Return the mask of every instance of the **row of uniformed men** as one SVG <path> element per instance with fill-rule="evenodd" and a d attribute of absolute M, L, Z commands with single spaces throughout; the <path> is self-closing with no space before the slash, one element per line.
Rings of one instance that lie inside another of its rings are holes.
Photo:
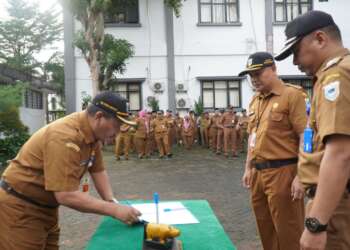
<path fill-rule="evenodd" d="M 137 116 L 131 118 L 138 124 L 135 128 L 126 124 L 122 125 L 120 131 L 115 140 L 115 156 L 118 161 L 123 153 L 124 159 L 128 160 L 130 151 L 136 151 L 140 159 L 150 157 L 154 152 L 158 150 L 160 159 L 166 156 L 171 157 L 171 146 L 175 144 L 180 145 L 184 145 L 186 149 L 191 149 L 195 141 L 198 141 L 199 137 L 202 145 L 212 149 L 215 153 L 220 154 L 223 149 L 226 158 L 231 150 L 233 157 L 237 157 L 237 151 L 238 147 L 242 150 L 246 147 L 247 137 L 248 118 L 244 109 L 241 116 L 237 116 L 232 107 L 230 107 L 225 110 L 215 110 L 214 114 L 210 116 L 209 112 L 204 112 L 204 114 L 197 119 L 192 111 L 182 119 L 177 112 L 173 118 L 172 112 L 168 110 L 164 117 L 163 111 L 151 112 L 140 111 Z"/>

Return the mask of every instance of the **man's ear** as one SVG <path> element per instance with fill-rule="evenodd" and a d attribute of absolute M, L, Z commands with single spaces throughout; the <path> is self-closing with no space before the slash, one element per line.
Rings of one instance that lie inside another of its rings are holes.
<path fill-rule="evenodd" d="M 94 119 L 95 117 L 95 120 L 101 119 L 104 115 L 102 111 L 97 111 L 95 114 Z"/>

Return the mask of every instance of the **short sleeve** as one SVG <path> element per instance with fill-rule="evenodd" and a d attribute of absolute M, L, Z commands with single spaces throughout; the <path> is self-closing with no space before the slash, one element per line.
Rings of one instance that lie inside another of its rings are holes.
<path fill-rule="evenodd" d="M 321 141 L 325 142 L 324 141 L 327 136 L 335 134 L 350 135 L 350 114 L 349 110 L 350 104 L 350 79 L 349 75 L 344 72 L 339 70 L 339 78 L 333 78 L 331 82 L 323 83 L 319 93 L 318 106 L 316 108 L 318 124 L 318 132 L 320 136 Z"/>
<path fill-rule="evenodd" d="M 289 97 L 289 120 L 292 125 L 293 131 L 298 135 L 302 134 L 305 128 L 307 123 L 306 104 L 305 97 L 302 91 L 298 90 L 294 90 Z"/>
<path fill-rule="evenodd" d="M 50 191 L 75 191 L 79 189 L 80 179 L 85 171 L 84 167 L 80 166 L 80 147 L 76 143 L 60 137 L 56 136 L 53 138 L 48 138 L 48 141 L 45 146 L 43 158 L 45 186 L 45 190 Z"/>

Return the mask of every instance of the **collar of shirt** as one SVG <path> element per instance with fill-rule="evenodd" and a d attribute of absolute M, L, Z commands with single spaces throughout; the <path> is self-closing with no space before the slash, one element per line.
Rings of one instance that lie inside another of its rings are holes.
<path fill-rule="evenodd" d="M 85 142 L 88 144 L 92 143 L 96 141 L 95 137 L 93 133 L 93 131 L 88 121 L 88 116 L 87 112 L 83 111 L 79 113 L 79 123 L 80 129 L 82 132 L 83 133 Z"/>
<path fill-rule="evenodd" d="M 282 82 L 278 84 L 268 93 L 266 94 L 260 92 L 259 95 L 259 99 L 264 99 L 268 97 L 273 94 L 274 95 L 278 95 L 279 97 L 282 93 L 284 88 L 285 87 L 283 83 Z"/>

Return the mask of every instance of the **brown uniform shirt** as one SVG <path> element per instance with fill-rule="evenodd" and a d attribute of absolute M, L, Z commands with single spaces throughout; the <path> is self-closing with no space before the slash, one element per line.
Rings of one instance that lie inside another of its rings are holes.
<path fill-rule="evenodd" d="M 303 92 L 301 87 L 281 83 L 281 84 L 265 96 L 261 92 L 254 96 L 249 107 L 249 118 L 248 133 L 252 135 L 256 134 L 255 146 L 251 148 L 252 155 L 252 159 L 258 161 L 284 159 L 294 158 L 298 156 L 299 135 L 303 133 L 307 120 L 305 100 L 306 96 Z"/>
<path fill-rule="evenodd" d="M 299 153 L 298 174 L 301 182 L 305 185 L 317 184 L 320 165 L 325 151 L 325 137 L 335 134 L 350 135 L 350 114 L 349 110 L 350 106 L 350 53 L 346 48 L 332 59 L 322 64 L 314 79 L 314 96 L 311 105 L 311 113 L 309 119 L 309 123 L 314 132 L 313 141 L 313 153 L 305 153 L 302 148 Z"/>
<path fill-rule="evenodd" d="M 135 137 L 138 138 L 146 138 L 147 136 L 147 130 L 146 123 L 148 123 L 148 121 L 142 118 L 137 118 L 136 120 L 137 128 L 135 133 Z"/>
<path fill-rule="evenodd" d="M 209 124 L 211 128 L 216 128 L 216 129 L 218 128 L 218 124 L 220 117 L 221 116 L 215 116 L 214 114 L 214 116 L 210 118 L 210 124 Z"/>
<path fill-rule="evenodd" d="M 200 128 L 205 129 L 207 129 L 208 128 L 210 123 L 210 119 L 209 118 L 201 117 L 200 122 Z"/>
<path fill-rule="evenodd" d="M 83 112 L 75 113 L 58 120 L 42 128 L 31 136 L 31 137 L 23 146 L 16 157 L 10 164 L 3 175 L 4 180 L 8 182 L 16 191 L 25 195 L 40 203 L 54 206 L 58 205 L 53 192 L 66 191 L 77 191 L 79 188 L 80 180 L 86 171 L 93 172 L 103 171 L 104 168 L 101 151 L 101 144 L 95 140 L 92 130 L 88 122 L 87 113 Z M 88 168 L 89 161 L 94 153 L 94 158 L 91 162 L 92 166 Z"/>
<path fill-rule="evenodd" d="M 166 134 L 168 131 L 168 123 L 166 119 L 167 118 L 156 118 L 156 119 L 152 121 L 151 127 L 153 128 L 155 135 L 164 134 Z"/>
<path fill-rule="evenodd" d="M 236 122 L 237 124 L 237 119 L 235 114 L 230 112 L 225 112 L 221 117 L 219 122 L 220 122 L 221 125 L 225 127 L 231 127 L 231 128 L 235 127 Z"/>
<path fill-rule="evenodd" d="M 247 116 L 241 116 L 239 119 L 239 125 L 241 129 L 246 130 L 247 130 L 249 121 L 249 117 Z"/>

